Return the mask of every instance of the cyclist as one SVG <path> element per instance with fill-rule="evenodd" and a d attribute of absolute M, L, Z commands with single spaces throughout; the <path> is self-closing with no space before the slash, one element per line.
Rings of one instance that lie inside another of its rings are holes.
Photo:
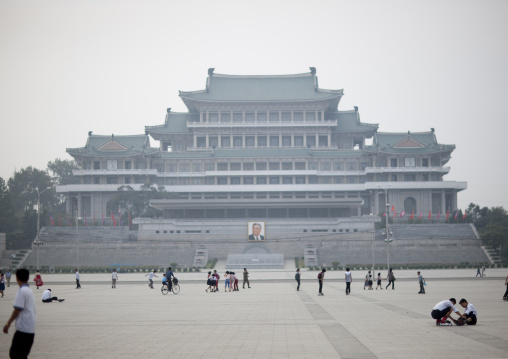
<path fill-rule="evenodd" d="M 172 271 L 172 267 L 168 267 L 168 269 L 166 273 L 166 277 L 167 281 L 168 289 L 170 292 L 172 289 L 172 280 L 174 277 L 174 275 Z"/>

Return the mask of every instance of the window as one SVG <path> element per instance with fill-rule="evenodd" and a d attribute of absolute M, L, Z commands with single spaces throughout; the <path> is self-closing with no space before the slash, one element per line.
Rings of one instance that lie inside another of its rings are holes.
<path fill-rule="evenodd" d="M 352 171 L 357 170 L 357 163 L 355 162 L 347 162 L 346 166 L 348 171 Z"/>
<path fill-rule="evenodd" d="M 331 182 L 331 178 L 329 177 L 322 177 L 321 179 L 321 183 L 324 184 L 330 184 Z"/>
<path fill-rule="evenodd" d="M 245 122 L 248 123 L 254 123 L 254 117 L 255 119 L 254 113 L 250 112 L 247 112 L 245 115 Z"/>
<path fill-rule="evenodd" d="M 243 122 L 243 118 L 242 113 L 234 113 L 233 116 L 233 122 L 236 123 L 241 123 Z"/>
<path fill-rule="evenodd" d="M 167 171 L 170 172 L 176 172 L 177 166 L 175 163 L 170 163 L 168 164 L 167 165 Z"/>
<path fill-rule="evenodd" d="M 306 112 L 306 121 L 309 122 L 315 122 L 315 112 Z"/>
<path fill-rule="evenodd" d="M 199 172 L 203 171 L 200 169 L 202 168 L 200 163 L 196 163 L 192 164 L 192 172 Z"/>
<path fill-rule="evenodd" d="M 266 177 L 258 177 L 256 178 L 256 182 L 259 186 L 259 184 L 263 185 L 266 184 Z M 260 198 L 259 196 L 258 198 Z"/>
<path fill-rule="evenodd" d="M 391 167 L 397 167 L 397 160 L 396 158 L 392 158 L 391 160 L 390 158 L 390 163 Z"/>
<path fill-rule="evenodd" d="M 215 183 L 214 178 L 212 177 L 206 177 L 205 180 L 205 184 L 208 185 L 214 185 Z"/>
<path fill-rule="evenodd" d="M 221 122 L 224 123 L 229 123 L 230 121 L 230 113 L 228 112 L 222 112 L 221 115 Z"/>
<path fill-rule="evenodd" d="M 280 196 L 279 192 L 270 192 L 269 194 L 269 198 L 280 198 Z"/>
<path fill-rule="evenodd" d="M 361 170 L 365 170 L 368 166 L 368 163 L 366 162 L 361 162 L 360 165 Z"/>
<path fill-rule="evenodd" d="M 391 181 L 395 182 L 396 180 L 397 182 L 397 175 L 396 174 L 392 174 L 391 177 Z"/>
<path fill-rule="evenodd" d="M 125 177 L 124 180 L 125 185 L 126 184 L 130 184 L 131 182 L 131 178 L 129 177 Z"/>
<path fill-rule="evenodd" d="M 241 163 L 230 163 L 230 171 L 240 171 L 241 169 Z"/>
<path fill-rule="evenodd" d="M 315 147 L 316 145 L 316 137 L 313 135 L 307 135 L 307 139 L 306 141 L 308 148 L 309 146 L 311 147 Z"/>
<path fill-rule="evenodd" d="M 212 148 L 217 148 L 218 146 L 218 137 L 216 136 L 210 136 L 209 139 L 209 147 Z"/>
<path fill-rule="evenodd" d="M 330 171 L 331 169 L 331 163 L 329 162 L 321 162 L 320 167 L 322 172 L 323 171 Z"/>
<path fill-rule="evenodd" d="M 206 171 L 215 171 L 215 163 L 206 163 L 205 167 L 206 169 Z"/>
<path fill-rule="evenodd" d="M 179 166 L 179 172 L 189 172 L 189 167 L 190 167 L 188 163 L 180 163 Z"/>
<path fill-rule="evenodd" d="M 280 163 L 278 162 L 269 162 L 269 170 L 280 170 Z"/>
<path fill-rule="evenodd" d="M 254 181 L 253 177 L 244 177 L 244 181 L 243 179 L 244 184 L 249 185 L 253 184 L 254 182 Z"/>
<path fill-rule="evenodd" d="M 284 177 L 283 178 L 283 184 L 292 184 L 292 177 L 286 176 Z"/>
<path fill-rule="evenodd" d="M 343 162 L 334 162 L 334 170 L 337 171 L 343 171 Z"/>
<path fill-rule="evenodd" d="M 309 180 L 309 184 L 317 184 L 318 182 L 318 177 L 316 176 L 311 176 L 307 179 Z"/>
<path fill-rule="evenodd" d="M 226 162 L 221 162 L 217 163 L 217 171 L 228 171 L 228 163 Z"/>
<path fill-rule="evenodd" d="M 270 122 L 279 122 L 279 113 L 277 112 L 270 112 L 269 118 Z"/>
<path fill-rule="evenodd" d="M 269 178 L 270 184 L 279 184 L 279 177 L 271 177 Z"/>
<path fill-rule="evenodd" d="M 298 176 L 296 177 L 295 178 L 295 183 L 298 184 L 305 184 L 305 177 L 303 176 Z"/>
<path fill-rule="evenodd" d="M 424 181 L 428 181 L 429 179 L 429 175 L 427 174 L 423 174 L 422 177 L 423 182 Z"/>
<path fill-rule="evenodd" d="M 318 168 L 318 162 L 312 161 L 314 162 L 309 162 L 308 167 L 309 170 L 317 170 Z"/>
<path fill-rule="evenodd" d="M 289 112 L 282 112 L 282 122 L 291 122 L 291 113 Z"/>
<path fill-rule="evenodd" d="M 100 161 L 94 161 L 94 170 L 100 170 Z"/>
<path fill-rule="evenodd" d="M 218 113 L 209 113 L 209 122 L 216 123 L 218 122 Z"/>
<path fill-rule="evenodd" d="M 267 121 L 267 119 L 266 112 L 258 112 L 257 117 L 257 121 L 259 122 L 263 122 L 263 123 Z"/>
<path fill-rule="evenodd" d="M 227 177 L 219 177 L 217 182 L 219 186 L 220 185 L 227 185 Z"/>
<path fill-rule="evenodd" d="M 427 158 L 422 158 L 422 167 L 429 167 L 429 159 Z"/>
<path fill-rule="evenodd" d="M 282 170 L 292 170 L 293 168 L 293 163 L 291 162 L 283 162 L 282 165 Z"/>
<path fill-rule="evenodd" d="M 189 183 L 189 179 L 187 178 L 179 178 L 178 180 L 178 184 L 181 185 L 188 185 Z"/>
<path fill-rule="evenodd" d="M 327 147 L 328 145 L 328 136 L 324 135 L 320 135 L 319 138 L 319 147 Z"/>
<path fill-rule="evenodd" d="M 404 181 L 408 182 L 411 181 L 416 181 L 416 177 L 415 174 L 404 174 Z"/>
<path fill-rule="evenodd" d="M 107 177 L 107 184 L 118 184 L 118 178 L 116 177 Z"/>
<path fill-rule="evenodd" d="M 270 146 L 273 147 L 278 147 L 279 145 L 279 136 L 270 136 Z"/>
<path fill-rule="evenodd" d="M 198 148 L 202 148 L 206 147 L 206 137 L 197 137 L 196 140 L 197 146 Z"/>
<path fill-rule="evenodd" d="M 257 193 L 256 194 L 256 198 L 261 199 L 265 199 L 267 196 L 266 192 L 259 192 Z"/>
<path fill-rule="evenodd" d="M 439 181 L 440 179 L 438 174 L 432 174 L 431 177 L 431 181 Z"/>
<path fill-rule="evenodd" d="M 224 148 L 230 148 L 231 146 L 230 140 L 230 136 L 221 136 L 221 147 Z"/>
<path fill-rule="evenodd" d="M 294 146 L 297 147 L 303 147 L 303 136 L 301 135 L 297 136 L 294 136 Z"/>
<path fill-rule="evenodd" d="M 236 148 L 241 148 L 243 145 L 243 140 L 241 136 L 234 136 L 233 139 L 233 147 Z"/>
<path fill-rule="evenodd" d="M 124 165 L 126 170 L 130 170 L 132 165 L 131 162 L 132 161 L 125 161 Z"/>
<path fill-rule="evenodd" d="M 343 182 L 343 178 L 341 177 L 334 177 L 334 182 L 337 184 L 342 184 Z"/>
<path fill-rule="evenodd" d="M 243 163 L 243 170 L 246 171 L 253 171 L 254 169 L 254 163 Z"/>
<path fill-rule="evenodd" d="M 84 176 L 83 183 L 86 184 L 91 184 L 91 177 L 87 177 L 89 176 L 85 177 Z"/>
<path fill-rule="evenodd" d="M 231 183 L 231 185 L 240 185 L 241 183 L 241 178 L 239 177 L 231 177 L 230 181 Z"/>
<path fill-rule="evenodd" d="M 258 136 L 257 139 L 258 141 L 257 146 L 260 147 L 266 147 L 267 145 L 267 136 Z"/>
<path fill-rule="evenodd" d="M 254 147 L 255 145 L 254 138 L 256 137 L 252 136 L 246 136 L 245 139 L 245 143 L 246 147 Z"/>
<path fill-rule="evenodd" d="M 261 171 L 266 170 L 267 168 L 267 163 L 265 162 L 256 162 L 256 170 Z"/>
<path fill-rule="evenodd" d="M 357 183 L 357 181 L 356 177 L 347 177 L 347 181 L 350 185 L 351 184 Z"/>
<path fill-rule="evenodd" d="M 297 122 L 303 122 L 303 113 L 301 112 L 294 112 L 294 121 Z"/>
<path fill-rule="evenodd" d="M 306 163 L 304 162 L 295 162 L 295 170 L 306 170 Z"/>
<path fill-rule="evenodd" d="M 386 167 L 386 158 L 378 158 L 377 157 L 376 162 L 377 167 Z"/>
<path fill-rule="evenodd" d="M 287 147 L 291 147 L 291 136 L 289 136 L 285 135 L 287 136 L 282 136 L 282 146 Z"/>

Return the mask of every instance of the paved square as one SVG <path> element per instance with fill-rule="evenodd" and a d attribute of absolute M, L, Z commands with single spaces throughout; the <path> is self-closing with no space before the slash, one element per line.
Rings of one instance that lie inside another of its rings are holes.
<path fill-rule="evenodd" d="M 67 299 L 62 303 L 41 303 L 42 290 L 31 286 L 36 297 L 37 321 L 35 341 L 30 358 L 66 359 L 93 358 L 367 358 L 508 358 L 508 302 L 501 300 L 504 289 L 504 270 L 490 271 L 490 278 L 478 279 L 463 271 L 432 271 L 427 273 L 427 295 L 417 295 L 419 288 L 414 271 L 398 271 L 395 290 L 363 290 L 364 271 L 353 272 L 354 280 L 351 296 L 345 296 L 342 272 L 328 272 L 324 285 L 324 297 L 317 296 L 317 272 L 303 272 L 301 291 L 297 292 L 292 271 L 251 271 L 251 288 L 234 292 L 205 293 L 205 273 L 177 273 L 181 286 L 180 294 L 162 295 L 157 281 L 154 290 L 148 289 L 145 274 L 121 274 L 116 289 L 111 289 L 109 274 L 82 274 L 82 290 L 76 290 L 71 275 L 44 275 L 45 288 L 51 287 L 53 295 Z M 450 297 L 465 298 L 477 307 L 479 322 L 475 327 L 436 327 L 430 316 L 431 309 L 439 301 Z M 3 323 L 9 318 L 17 285 L 11 286 L 0 302 Z M 6 358 L 14 330 L 13 325 L 9 334 L 0 336 L 0 358 Z"/>

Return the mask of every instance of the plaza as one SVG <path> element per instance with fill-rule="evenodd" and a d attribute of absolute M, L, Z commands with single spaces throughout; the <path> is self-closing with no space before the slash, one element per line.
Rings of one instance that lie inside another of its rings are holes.
<path fill-rule="evenodd" d="M 158 277 L 154 290 L 149 289 L 145 273 L 120 274 L 116 289 L 111 288 L 110 274 L 81 274 L 82 289 L 76 291 L 73 274 L 43 274 L 45 286 L 38 290 L 32 285 L 37 307 L 36 335 L 30 358 L 203 358 L 508 358 L 508 329 L 507 302 L 501 301 L 507 269 L 488 269 L 484 278 L 475 278 L 476 269 L 436 270 L 421 270 L 428 283 L 426 295 L 417 295 L 419 289 L 415 270 L 393 270 L 397 279 L 394 290 L 363 290 L 363 279 L 367 270 L 353 271 L 352 294 L 346 297 L 342 271 L 327 271 L 322 296 L 318 298 L 317 271 L 303 271 L 301 290 L 297 293 L 293 267 L 287 262 L 284 270 L 250 270 L 251 289 L 243 290 L 240 273 L 240 292 L 224 292 L 222 278 L 219 293 L 206 293 L 206 270 L 199 273 L 177 273 L 181 287 L 179 295 L 161 295 Z M 478 325 L 470 327 L 437 327 L 429 312 L 436 303 L 449 297 L 465 298 L 476 306 L 478 313 Z M 12 282 L 0 304 L 3 321 L 10 315 L 17 285 Z M 41 303 L 42 289 L 52 288 L 53 295 L 66 300 L 62 303 Z M 0 357 L 6 357 L 14 331 L 13 325 L 8 335 L 2 335 L 0 342 Z M 221 276 L 224 270 L 219 261 L 217 268 Z"/>

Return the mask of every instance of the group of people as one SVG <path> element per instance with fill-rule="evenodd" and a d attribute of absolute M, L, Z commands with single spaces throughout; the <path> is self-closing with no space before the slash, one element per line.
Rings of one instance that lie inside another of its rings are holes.
<path fill-rule="evenodd" d="M 451 322 L 455 323 L 457 325 L 475 325 L 477 322 L 477 312 L 475 307 L 472 303 L 468 303 L 466 299 L 462 298 L 459 303 L 464 309 L 464 313 L 462 314 L 455 308 L 456 302 L 456 298 L 451 298 L 448 300 L 444 300 L 436 304 L 433 309 L 431 313 L 431 317 L 436 320 L 436 326 L 448 326 L 452 325 Z M 457 320 L 451 317 L 452 312 L 456 313 L 459 317 Z"/>
<path fill-rule="evenodd" d="M 169 291 L 171 291 L 173 282 L 176 278 L 172 270 L 172 267 L 168 267 L 166 273 L 163 273 L 163 277 L 161 278 L 162 284 L 163 286 L 167 286 Z M 158 278 L 158 276 L 154 273 L 158 273 L 157 272 L 156 268 L 149 273 L 144 276 L 148 276 L 149 283 L 148 286 L 149 288 L 154 289 L 153 282 L 153 277 Z M 116 287 L 116 279 L 118 279 L 118 274 L 116 274 L 116 276 L 113 274 L 113 286 Z M 112 272 L 116 273 L 116 271 Z"/>
<path fill-rule="evenodd" d="M 226 271 L 224 275 L 225 282 L 225 286 L 224 291 L 227 292 L 235 291 L 239 291 L 239 285 L 238 287 L 239 280 L 235 272 L 231 271 Z M 213 273 L 210 271 L 208 272 L 207 283 L 208 288 L 204 291 L 209 292 L 219 292 L 219 284 L 220 276 L 217 272 L 217 270 L 214 270 Z M 243 275 L 243 288 L 244 290 L 247 283 L 248 288 L 250 288 L 249 273 L 246 268 L 244 268 Z"/>

